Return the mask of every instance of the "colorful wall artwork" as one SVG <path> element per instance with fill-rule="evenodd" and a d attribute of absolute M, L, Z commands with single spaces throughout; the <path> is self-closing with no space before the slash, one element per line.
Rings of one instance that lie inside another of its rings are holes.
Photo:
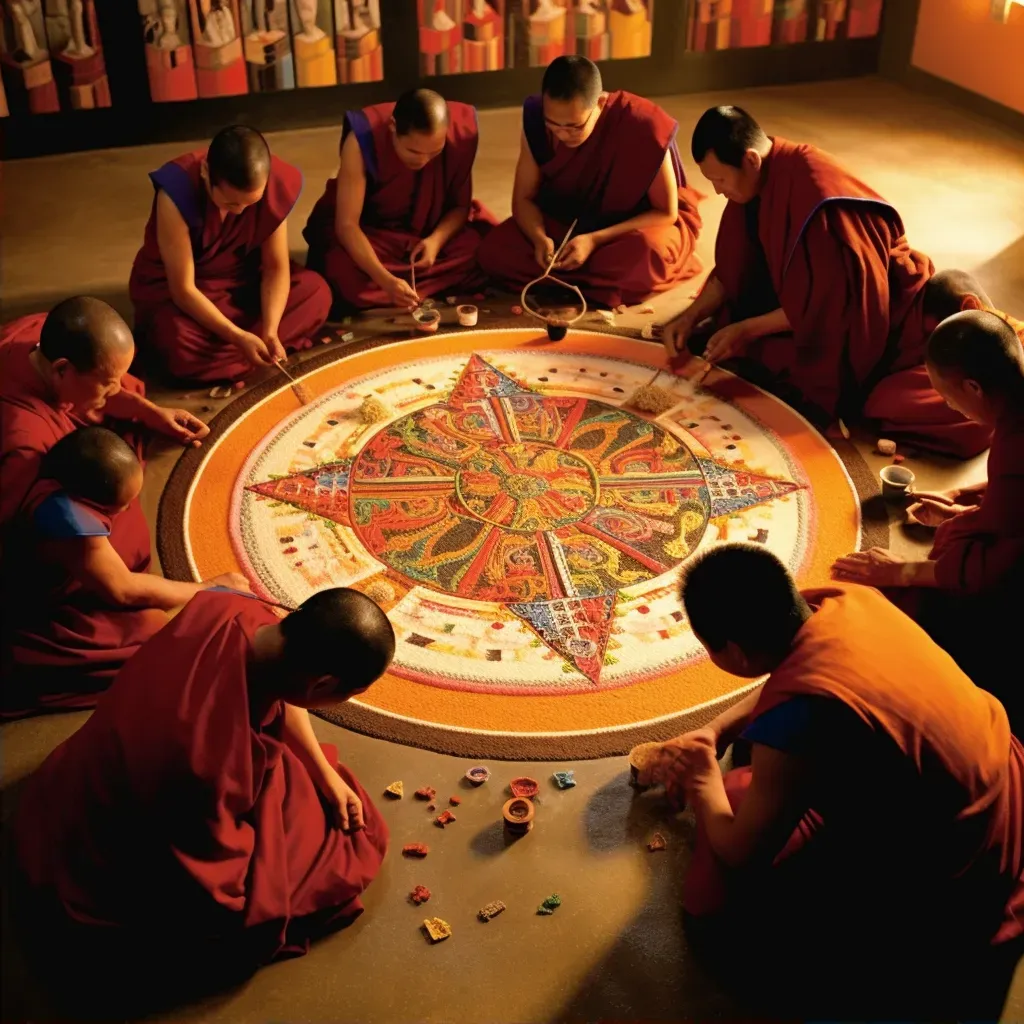
<path fill-rule="evenodd" d="M 243 48 L 250 92 L 269 92 L 292 88 L 296 85 L 286 0 L 241 0 L 241 18 L 244 37 Z"/>
<path fill-rule="evenodd" d="M 595 61 L 650 57 L 654 0 L 418 0 L 421 71 L 425 76 L 499 70 L 508 67 L 543 67 L 560 55 L 579 53 Z"/>
<path fill-rule="evenodd" d="M 335 46 L 337 65 L 337 80 L 339 84 L 362 83 L 384 80 L 383 49 L 381 39 L 380 0 L 334 0 L 334 16 Z"/>
<path fill-rule="evenodd" d="M 870 37 L 877 35 L 880 27 L 883 0 L 696 0 L 691 8 L 687 49 L 702 52 L 739 48 Z"/>
<path fill-rule="evenodd" d="M 139 11 L 141 15 L 147 72 L 151 97 L 154 102 L 195 100 L 198 94 L 187 6 L 187 0 L 138 0 Z"/>
<path fill-rule="evenodd" d="M 335 85 L 337 81 L 337 70 L 331 0 L 291 0 L 291 9 L 296 78 L 298 87 L 313 87 Z"/>
<path fill-rule="evenodd" d="M 2 70 L 2 89 L 0 93 L 0 114 L 6 115 L 8 107 L 16 114 L 52 113 L 61 110 L 93 109 L 112 106 L 94 0 L 5 0 L 0 21 L 0 66 Z"/>
<path fill-rule="evenodd" d="M 190 24 L 192 34 L 198 96 L 204 98 L 238 95 L 248 93 L 248 81 L 243 48 L 238 0 L 189 0 Z"/>

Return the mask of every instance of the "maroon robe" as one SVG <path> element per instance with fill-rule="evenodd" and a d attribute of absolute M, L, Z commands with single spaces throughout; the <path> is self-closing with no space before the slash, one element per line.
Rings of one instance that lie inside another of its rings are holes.
<path fill-rule="evenodd" d="M 69 578 L 64 569 L 47 558 L 47 545 L 83 543 L 87 536 L 105 536 L 131 572 L 147 572 L 150 565 L 150 533 L 138 498 L 116 516 L 63 494 L 58 483 L 42 478 L 31 489 L 16 520 L 10 526 L 5 541 L 2 567 L 3 615 L 0 657 L 3 673 L 0 701 L 3 717 L 16 717 L 38 711 L 91 707 L 130 657 L 167 622 L 167 614 L 158 609 L 114 607 Z"/>
<path fill-rule="evenodd" d="M 38 344 L 46 313 L 27 315 L 0 328 L 0 530 L 4 529 L 14 517 L 37 477 L 41 458 L 55 443 L 78 427 L 87 424 L 54 405 L 45 383 L 29 361 L 29 356 Z M 132 445 L 141 461 L 143 456 L 142 445 L 131 424 L 108 419 L 101 424 L 119 433 Z M 123 390 L 145 397 L 145 388 L 141 381 L 127 373 L 121 380 Z"/>
<path fill-rule="evenodd" d="M 200 175 L 205 152 L 201 150 L 178 157 L 150 174 L 156 193 L 163 191 L 170 196 L 190 229 L 197 287 L 234 324 L 262 337 L 260 248 L 287 218 L 302 189 L 302 172 L 274 156 L 264 197 L 238 215 L 228 214 L 223 220 Z M 129 289 L 135 312 L 135 330 L 140 352 L 154 354 L 160 364 L 176 379 L 205 382 L 241 379 L 254 369 L 235 347 L 212 334 L 176 306 L 172 299 L 157 240 L 156 194 L 142 245 L 132 268 Z M 277 334 L 286 349 L 300 347 L 324 324 L 330 308 L 330 293 L 320 276 L 293 263 L 290 294 Z"/>
<path fill-rule="evenodd" d="M 477 290 L 483 283 L 476 260 L 477 245 L 497 220 L 472 195 L 472 170 L 478 147 L 477 110 L 471 105 L 450 101 L 448 132 L 443 152 L 418 172 L 407 167 L 400 159 L 393 144 L 390 124 L 394 103 L 385 103 L 346 113 L 340 144 L 355 133 L 363 159 L 366 177 L 366 192 L 360 225 L 384 267 L 394 275 L 410 280 L 410 252 L 419 241 L 435 230 L 442 218 L 453 209 L 469 208 L 469 222 L 448 240 L 431 269 L 416 269 L 416 289 L 420 297 Z M 335 230 L 337 177 L 329 179 L 303 231 L 310 248 L 307 265 L 325 276 L 338 303 L 358 310 L 390 304 L 386 293 L 358 267 L 338 240 Z"/>
<path fill-rule="evenodd" d="M 716 277 L 724 286 L 729 302 L 727 318 L 735 322 L 782 306 L 793 332 L 760 339 L 746 353 L 786 386 L 796 389 L 812 418 L 826 423 L 838 416 L 870 419 L 885 435 L 965 458 L 986 449 L 991 432 L 948 408 L 938 399 L 921 368 L 927 343 L 922 306 L 924 287 L 934 270 L 930 259 L 908 246 L 901 217 L 890 204 L 816 148 L 776 138 L 764 165 L 764 184 L 758 197 L 748 204 L 727 203 L 716 240 Z"/>
<path fill-rule="evenodd" d="M 541 96 L 528 97 L 523 106 L 523 131 L 544 180 L 535 201 L 543 213 L 548 236 L 559 245 L 572 222 L 578 218 L 577 235 L 618 224 L 650 209 L 647 194 L 667 154 L 671 153 L 678 186 L 679 215 L 673 225 L 631 231 L 598 248 L 578 271 L 556 271 L 558 278 L 579 287 L 589 301 L 610 307 L 638 302 L 669 289 L 700 272 L 700 262 L 693 249 L 702 223 L 698 210 L 700 194 L 687 186 L 676 142 L 678 123 L 653 102 L 625 91 L 611 92 L 590 137 L 576 149 L 558 143 L 545 127 Z M 511 217 L 491 233 L 479 249 L 480 264 L 488 276 L 518 289 L 543 273 L 534 257 L 534 247 Z"/>
<path fill-rule="evenodd" d="M 229 592 L 207 591 L 197 596 L 127 664 L 83 727 L 57 748 L 27 782 L 15 826 L 19 861 L 34 893 L 53 906 L 83 942 L 120 940 L 128 953 L 137 948 L 148 965 L 201 964 L 209 958 L 255 967 L 280 957 L 304 953 L 310 939 L 351 922 L 363 910 L 359 897 L 377 873 L 387 847 L 388 829 L 366 793 L 343 767 L 337 770 L 362 799 L 366 829 L 347 836 L 337 827 L 306 768 L 283 738 L 284 703 L 255 701 L 246 680 L 255 632 L 280 620 L 259 600 Z"/>

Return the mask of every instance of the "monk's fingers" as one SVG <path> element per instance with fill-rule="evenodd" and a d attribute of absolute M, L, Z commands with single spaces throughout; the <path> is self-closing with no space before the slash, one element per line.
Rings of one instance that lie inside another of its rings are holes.
<path fill-rule="evenodd" d="M 349 830 L 349 816 L 347 804 L 343 798 L 335 806 L 335 814 L 336 822 L 341 831 L 346 832 Z"/>
<path fill-rule="evenodd" d="M 353 793 L 349 800 L 348 807 L 349 821 L 351 830 L 354 831 L 365 828 L 362 803 L 359 797 Z"/>

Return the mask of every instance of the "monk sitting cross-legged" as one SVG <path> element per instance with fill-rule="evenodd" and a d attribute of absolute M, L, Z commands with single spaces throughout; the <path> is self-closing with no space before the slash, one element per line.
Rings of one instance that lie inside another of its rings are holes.
<path fill-rule="evenodd" d="M 339 306 L 355 310 L 387 305 L 411 309 L 430 295 L 473 290 L 483 284 L 475 258 L 480 239 L 496 221 L 472 196 L 472 171 L 478 144 L 476 108 L 464 103 L 447 103 L 437 92 L 418 88 L 404 93 L 394 104 L 379 104 L 346 113 L 340 144 L 340 166 L 313 211 L 303 233 L 309 245 L 308 265 L 325 276 Z M 411 288 L 411 265 L 415 263 L 416 291 Z"/>
<path fill-rule="evenodd" d="M 656 104 L 626 91 L 604 92 L 599 67 L 581 55 L 558 56 L 544 72 L 541 95 L 528 98 L 523 105 L 523 130 L 513 192 L 513 217 L 493 231 L 479 248 L 480 264 L 489 276 L 517 288 L 542 275 L 573 221 L 579 219 L 573 236 L 554 267 L 557 277 L 580 288 L 590 302 L 612 307 L 638 302 L 653 294 L 669 290 L 701 269 L 693 248 L 702 223 L 697 208 L 700 196 L 687 186 L 676 143 L 677 123 Z"/>
<path fill-rule="evenodd" d="M 1002 705 L 972 683 L 924 632 L 873 589 L 841 586 L 800 592 L 784 565 L 761 547 L 730 545 L 714 548 L 688 568 L 681 594 L 691 627 L 719 668 L 742 678 L 768 680 L 705 727 L 633 753 L 646 762 L 638 781 L 664 783 L 673 802 L 691 804 L 697 819 L 696 846 L 685 883 L 684 907 L 697 931 L 712 936 L 717 920 L 735 952 L 736 940 L 766 958 L 774 947 L 800 987 L 850 963 L 856 982 L 839 986 L 848 1013 L 863 982 L 905 986 L 914 963 L 922 965 L 932 992 L 944 979 L 940 956 L 951 955 L 960 975 L 971 975 L 975 964 L 959 958 L 975 952 L 987 964 L 993 945 L 1014 953 L 1024 927 L 1024 748 L 1012 734 Z M 716 754 L 741 735 L 751 743 L 751 764 L 723 775 Z"/>
<path fill-rule="evenodd" d="M 141 426 L 185 444 L 198 444 L 208 433 L 208 426 L 185 410 L 163 408 L 146 399 L 143 383 L 127 373 L 136 351 L 131 331 L 117 312 L 105 302 L 91 297 L 73 297 L 58 304 L 47 314 L 33 314 L 0 328 L 0 530 L 11 521 L 37 476 L 41 457 L 50 447 L 81 424 L 102 423 L 124 434 L 142 457 L 142 445 L 137 428 Z"/>
<path fill-rule="evenodd" d="M 150 174 L 156 192 L 143 243 L 133 266 L 129 284 L 140 348 L 175 378 L 190 381 L 237 381 L 256 368 L 266 367 L 286 357 L 286 349 L 307 347 L 329 314 L 330 292 L 319 275 L 290 263 L 286 220 L 303 187 L 300 171 L 271 154 L 264 137 L 249 127 L 233 126 L 218 132 L 207 149 L 182 155 Z"/>
<path fill-rule="evenodd" d="M 43 458 L 38 481 L 31 488 L 5 539 L 3 563 L 2 683 L 0 705 L 7 716 L 47 709 L 89 707 L 136 650 L 168 621 L 165 612 L 182 605 L 208 584 L 179 583 L 150 574 L 150 533 L 138 499 L 144 471 L 130 448 L 119 436 L 101 427 L 82 427 L 63 437 Z"/>
<path fill-rule="evenodd" d="M 914 521 L 938 528 L 928 560 L 906 561 L 878 547 L 839 559 L 832 570 L 836 578 L 882 588 L 944 648 L 973 680 L 996 695 L 1005 704 L 1013 728 L 1024 735 L 1024 681 L 1013 667 L 1018 661 L 1019 604 L 1024 590 L 1024 347 L 1008 321 L 988 310 L 968 309 L 944 320 L 930 336 L 926 369 L 937 391 L 949 405 L 995 432 L 988 458 L 988 483 L 937 493 L 919 492 L 908 512 Z"/>
<path fill-rule="evenodd" d="M 920 447 L 966 459 L 988 447 L 989 430 L 937 402 L 922 368 L 927 337 L 923 312 L 924 291 L 933 269 L 930 259 L 909 247 L 901 218 L 893 206 L 815 147 L 767 136 L 754 119 L 739 107 L 710 108 L 698 121 L 692 137 L 692 155 L 717 191 L 728 199 L 716 241 L 716 266 L 696 301 L 665 329 L 664 340 L 671 358 L 696 352 L 712 363 L 743 358 L 762 383 L 796 405 L 819 425 L 868 419 L 888 437 L 912 439 Z M 879 386 L 887 390 L 874 407 L 871 394 Z M 710 341 L 701 325 L 714 317 Z M 738 372 L 750 372 L 740 362 Z"/>
<path fill-rule="evenodd" d="M 15 827 L 18 857 L 36 907 L 31 920 L 50 957 L 57 949 L 90 976 L 94 965 L 140 984 L 192 982 L 199 971 L 223 985 L 275 959 L 304 954 L 311 940 L 351 922 L 363 909 L 359 898 L 379 870 L 389 839 L 386 825 L 355 778 L 338 763 L 336 750 L 318 745 L 307 710 L 339 702 L 364 691 L 386 669 L 394 653 L 394 633 L 385 615 L 368 597 L 352 590 L 336 589 L 319 592 L 282 620 L 272 607 L 246 594 L 213 590 L 198 595 L 127 664 L 83 727 L 53 752 L 29 781 L 20 802 Z"/>

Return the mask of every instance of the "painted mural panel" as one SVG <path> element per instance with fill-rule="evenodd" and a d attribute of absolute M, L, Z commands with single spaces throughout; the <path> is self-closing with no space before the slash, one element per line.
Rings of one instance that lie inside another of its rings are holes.
<path fill-rule="evenodd" d="M 688 49 L 701 52 L 738 48 L 826 41 L 874 36 L 879 33 L 883 0 L 693 0 L 688 27 Z"/>
<path fill-rule="evenodd" d="M 156 102 L 195 100 L 198 94 L 187 4 L 188 0 L 137 0 L 142 23 L 146 65 L 151 99 Z"/>
<path fill-rule="evenodd" d="M 57 112 L 61 107 L 47 35 L 42 0 L 4 0 L 2 9 L 3 19 L 3 51 L 0 60 L 5 91 L 13 114 L 33 114 Z"/>
<path fill-rule="evenodd" d="M 240 9 L 243 35 L 243 49 L 250 92 L 271 92 L 295 87 L 295 78 L 287 4 L 287 0 L 242 0 Z"/>
<path fill-rule="evenodd" d="M 188 0 L 195 63 L 198 97 L 205 98 L 238 95 L 248 93 L 246 62 L 244 57 L 238 0 Z"/>
<path fill-rule="evenodd" d="M 337 68 L 337 80 L 339 84 L 362 83 L 384 80 L 384 67 L 381 29 L 380 0 L 334 0 L 335 49 Z"/>

